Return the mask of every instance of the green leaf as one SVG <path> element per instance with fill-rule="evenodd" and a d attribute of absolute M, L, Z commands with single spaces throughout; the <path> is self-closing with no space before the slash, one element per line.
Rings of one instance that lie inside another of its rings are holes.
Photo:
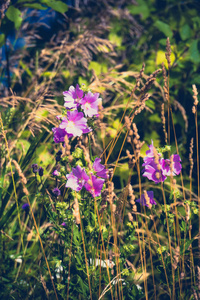
<path fill-rule="evenodd" d="M 68 10 L 68 6 L 64 3 L 61 1 L 50 0 L 46 0 L 41 2 L 45 4 L 49 7 L 53 9 L 58 12 L 63 13 L 64 13 Z"/>
<path fill-rule="evenodd" d="M 138 5 L 136 6 L 137 5 L 132 5 L 128 6 L 128 10 L 132 13 L 130 14 L 137 15 L 142 15 L 142 20 L 144 20 L 149 17 L 150 13 L 149 7 L 147 5 L 144 0 L 138 0 Z"/>
<path fill-rule="evenodd" d="M 154 110 L 155 108 L 155 102 L 153 100 L 149 99 L 150 100 L 146 101 L 146 105 L 150 108 Z"/>
<path fill-rule="evenodd" d="M 46 7 L 45 7 L 38 3 L 35 3 L 31 4 L 33 3 L 28 4 L 26 3 L 22 6 L 26 7 L 40 10 L 45 10 L 48 8 Z"/>
<path fill-rule="evenodd" d="M 154 113 L 156 114 L 151 114 L 153 115 L 149 116 L 149 120 L 152 122 L 159 123 L 161 123 L 161 119 L 159 115 L 157 114 L 159 113 Z"/>
<path fill-rule="evenodd" d="M 0 47 L 2 47 L 5 42 L 5 35 L 4 34 L 0 34 Z"/>
<path fill-rule="evenodd" d="M 91 61 L 88 68 L 90 70 L 94 69 L 93 70 L 95 71 L 96 75 L 100 75 L 103 71 L 104 73 L 107 72 L 107 66 L 104 64 L 103 63 L 101 64 L 97 62 Z"/>
<path fill-rule="evenodd" d="M 6 15 L 9 20 L 13 22 L 14 22 L 16 30 L 17 28 L 18 30 L 21 24 L 23 19 L 22 19 L 20 10 L 14 7 L 15 6 L 10 6 L 6 12 Z"/>
<path fill-rule="evenodd" d="M 30 2 L 34 2 L 34 0 L 18 0 L 17 3 L 23 3 L 26 2 L 24 3 Z M 40 0 L 40 2 L 41 2 L 41 1 Z"/>
<path fill-rule="evenodd" d="M 157 20 L 154 24 L 154 26 L 158 28 L 158 30 L 159 30 L 163 33 L 164 33 L 166 37 L 172 38 L 173 37 L 173 33 L 169 25 L 159 20 Z"/>
<path fill-rule="evenodd" d="M 188 251 L 189 246 L 191 245 L 194 240 L 194 238 L 191 240 L 189 240 L 185 242 L 185 246 L 184 243 L 181 247 L 180 251 L 180 255 L 184 255 L 183 254 L 187 249 Z"/>
<path fill-rule="evenodd" d="M 200 53 L 198 48 L 198 44 L 199 40 L 196 40 L 192 41 L 189 51 L 190 59 L 193 61 L 191 62 L 198 63 L 200 62 Z"/>
<path fill-rule="evenodd" d="M 7 211 L 5 215 L 4 215 L 0 221 L 0 229 L 1 229 L 7 224 L 9 220 L 16 208 L 16 203 L 14 203 Z"/>
<path fill-rule="evenodd" d="M 20 65 L 23 69 L 23 71 L 24 69 L 31 78 L 33 75 L 31 71 L 27 66 L 28 65 L 24 64 L 21 60 L 19 64 L 20 64 Z"/>
<path fill-rule="evenodd" d="M 119 47 L 120 45 L 121 47 L 122 41 L 122 37 L 117 35 L 116 33 L 112 33 L 112 31 L 109 35 L 109 40 L 114 44 Z"/>
<path fill-rule="evenodd" d="M 17 148 L 21 151 L 24 153 L 22 154 L 26 154 L 30 146 L 30 142 L 26 141 L 28 140 L 22 139 L 18 139 L 18 140 L 16 144 L 16 148 Z"/>
<path fill-rule="evenodd" d="M 181 28 L 180 31 L 180 35 L 182 40 L 184 41 L 189 38 L 191 37 L 191 29 L 188 24 L 184 24 Z"/>

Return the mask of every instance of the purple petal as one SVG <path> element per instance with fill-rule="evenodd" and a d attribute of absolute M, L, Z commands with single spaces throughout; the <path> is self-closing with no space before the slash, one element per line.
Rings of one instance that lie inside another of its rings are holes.
<path fill-rule="evenodd" d="M 155 205 L 157 205 L 156 201 L 153 199 L 154 195 L 153 191 L 148 191 L 150 192 L 147 192 L 148 197 L 150 198 L 149 200 L 150 204 Z M 146 200 L 144 194 L 143 195 L 142 193 L 141 198 L 137 199 L 136 202 L 140 203 L 144 206 L 147 206 L 148 207 L 147 203 L 146 205 Z"/>
<path fill-rule="evenodd" d="M 95 158 L 95 160 L 93 164 L 93 167 L 94 171 L 99 172 L 101 171 L 106 167 L 104 166 L 101 164 L 100 165 L 101 159 L 99 158 Z"/>

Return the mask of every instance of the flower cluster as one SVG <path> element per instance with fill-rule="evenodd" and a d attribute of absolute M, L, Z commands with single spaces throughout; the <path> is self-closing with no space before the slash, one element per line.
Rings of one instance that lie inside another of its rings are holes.
<path fill-rule="evenodd" d="M 44 173 L 44 169 L 41 167 L 39 167 L 39 169 L 37 164 L 32 164 L 31 167 L 34 174 L 37 174 L 38 173 L 40 177 L 42 177 Z"/>
<path fill-rule="evenodd" d="M 180 162 L 181 162 L 180 156 L 177 154 L 171 156 L 170 159 L 163 159 L 160 153 L 159 154 L 153 145 L 153 140 L 152 143 L 149 147 L 149 150 L 146 151 L 146 155 L 143 160 L 144 160 L 144 162 L 142 166 L 144 166 L 144 169 L 143 176 L 148 178 L 150 180 L 154 181 L 155 183 L 164 182 L 168 175 L 169 176 L 175 176 L 180 174 L 181 170 L 182 167 Z"/>
<path fill-rule="evenodd" d="M 84 186 L 86 190 L 90 192 L 93 197 L 95 197 L 100 196 L 101 192 L 104 182 L 108 175 L 104 165 L 100 164 L 101 160 L 100 158 L 96 158 L 93 164 L 93 168 L 92 172 L 88 175 L 83 167 L 83 170 L 79 165 L 74 168 L 72 168 L 72 172 L 71 173 L 66 175 L 67 180 L 66 187 L 70 188 L 78 192 L 79 192 Z"/>
<path fill-rule="evenodd" d="M 151 145 L 149 145 L 149 150 L 146 151 L 146 155 L 143 160 L 144 160 L 143 166 L 144 168 L 143 172 L 143 176 L 148 178 L 150 180 L 154 181 L 156 184 L 160 182 L 164 182 L 168 175 L 169 176 L 175 176 L 180 174 L 182 167 L 180 162 L 181 162 L 180 156 L 177 154 L 171 156 L 170 159 L 163 159 L 161 153 L 157 152 L 156 148 L 154 147 L 153 142 L 153 140 Z M 144 206 L 151 208 L 152 205 L 156 205 L 156 201 L 152 198 L 154 197 L 153 191 L 150 191 L 145 194 L 142 194 L 140 199 L 135 200 L 140 203 Z"/>
<path fill-rule="evenodd" d="M 54 142 L 57 143 L 63 142 L 66 134 L 68 138 L 75 137 L 79 137 L 83 134 L 90 132 L 92 129 L 88 126 L 86 117 L 98 117 L 98 106 L 101 100 L 98 93 L 93 94 L 93 93 L 89 91 L 84 96 L 84 92 L 80 88 L 77 83 L 76 88 L 71 85 L 68 91 L 63 92 L 64 98 L 64 106 L 67 110 L 66 116 L 57 116 L 58 119 L 62 121 L 58 128 L 54 127 L 52 130 L 54 134 Z"/>

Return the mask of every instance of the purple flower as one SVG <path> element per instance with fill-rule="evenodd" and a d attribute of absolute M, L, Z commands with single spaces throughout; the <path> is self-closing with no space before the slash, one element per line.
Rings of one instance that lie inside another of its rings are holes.
<path fill-rule="evenodd" d="M 163 170 L 163 174 L 166 176 L 170 176 L 171 174 L 170 165 L 170 161 L 172 158 L 172 176 L 179 175 L 181 171 L 182 167 L 180 162 L 181 160 L 179 155 L 177 154 L 170 156 L 170 159 L 164 159 L 166 160 L 162 159 L 161 161 L 161 165 Z"/>
<path fill-rule="evenodd" d="M 64 221 L 61 225 L 61 226 L 66 227 L 66 223 Z"/>
<path fill-rule="evenodd" d="M 155 162 L 154 161 L 155 158 L 153 149 L 155 148 L 153 144 L 153 140 L 151 140 L 152 142 L 151 146 L 150 144 L 149 146 L 149 150 L 146 151 L 146 155 L 143 159 L 144 161 L 143 166 L 148 165 L 150 165 Z M 158 157 L 161 157 L 161 155 L 162 154 L 158 153 Z"/>
<path fill-rule="evenodd" d="M 30 207 L 28 203 L 26 203 L 22 205 L 22 209 L 26 211 L 27 212 L 28 212 Z"/>
<path fill-rule="evenodd" d="M 99 93 L 96 93 L 94 94 L 89 91 L 81 101 L 80 99 L 81 107 L 86 115 L 84 116 L 92 117 L 98 114 L 98 107 L 99 99 L 101 99 L 97 97 L 99 97 Z"/>
<path fill-rule="evenodd" d="M 64 138 L 67 134 L 68 138 L 69 138 L 73 136 L 72 134 L 68 134 L 65 130 L 66 129 L 62 129 L 58 127 L 59 128 L 54 127 L 53 129 L 52 127 L 52 130 L 54 134 L 54 142 L 56 143 L 60 143 L 64 142 Z"/>
<path fill-rule="evenodd" d="M 31 165 L 33 173 L 35 173 L 35 175 L 38 171 L 38 165 L 37 164 L 33 164 Z"/>
<path fill-rule="evenodd" d="M 100 196 L 102 188 L 104 183 L 104 179 L 100 179 L 93 175 L 92 175 L 90 180 L 84 185 L 87 191 L 89 191 L 93 197 L 95 197 Z"/>
<path fill-rule="evenodd" d="M 89 177 L 86 173 L 84 167 L 82 170 L 80 166 L 75 167 L 77 168 L 72 168 L 72 172 L 71 173 L 66 175 L 67 179 L 67 182 L 65 186 L 70 188 L 76 191 L 80 191 L 84 185 L 85 183 L 89 178 Z"/>
<path fill-rule="evenodd" d="M 153 144 L 153 139 L 151 145 L 149 145 L 149 150 L 146 151 L 146 155 L 143 159 L 144 161 L 145 162 L 141 165 L 144 166 L 143 176 L 148 178 L 150 180 L 154 181 L 155 183 L 164 182 L 164 181 L 166 178 L 167 177 L 163 174 L 163 170 L 161 164 L 161 158 L 160 160 L 161 154 L 159 153 L 157 153 L 158 160 L 158 164 L 156 163 L 155 162 L 155 155 L 154 150 L 155 148 Z"/>
<path fill-rule="evenodd" d="M 76 110 L 72 111 L 68 111 L 67 113 L 67 117 L 64 117 L 60 125 L 59 126 L 60 129 L 64 129 L 67 133 L 68 134 L 75 137 L 77 136 L 81 136 L 83 133 L 87 133 L 91 131 L 89 127 L 88 129 L 87 123 L 87 120 L 84 116 L 82 112 L 79 112 Z"/>
<path fill-rule="evenodd" d="M 155 163 L 151 162 L 152 165 L 146 165 L 144 171 L 143 176 L 148 178 L 150 180 L 154 181 L 155 183 L 164 182 L 164 181 L 166 178 L 166 176 L 164 176 L 162 168 L 158 169 L 158 167 Z"/>
<path fill-rule="evenodd" d="M 54 170 L 52 174 L 54 176 L 60 176 L 60 172 L 57 171 L 59 170 Z"/>
<path fill-rule="evenodd" d="M 40 177 L 42 177 L 44 172 L 44 169 L 41 167 L 39 167 L 38 172 Z"/>
<path fill-rule="evenodd" d="M 99 158 L 95 158 L 95 160 L 93 164 L 93 168 L 96 173 L 97 176 L 103 178 L 107 179 L 108 178 L 107 171 L 105 168 L 105 165 L 104 167 L 101 163 L 100 165 L 101 159 Z"/>
<path fill-rule="evenodd" d="M 56 197 L 61 195 L 61 192 L 60 191 L 57 187 L 52 190 L 53 193 Z"/>
<path fill-rule="evenodd" d="M 69 91 L 67 91 L 63 92 L 64 98 L 64 102 L 65 100 L 64 106 L 68 109 L 72 109 L 77 108 L 80 104 L 79 105 L 80 100 L 82 100 L 83 95 L 83 91 L 80 89 L 78 83 L 75 90 L 74 86 L 70 86 Z"/>
<path fill-rule="evenodd" d="M 148 193 L 147 191 L 148 198 L 149 196 L 149 201 L 151 205 L 155 205 L 157 204 L 154 199 L 153 200 L 154 195 L 153 191 L 149 191 Z M 143 206 L 147 206 L 148 207 L 148 205 L 146 203 L 145 195 L 143 194 L 142 193 L 141 198 L 137 199 L 136 202 L 138 202 L 142 204 Z"/>

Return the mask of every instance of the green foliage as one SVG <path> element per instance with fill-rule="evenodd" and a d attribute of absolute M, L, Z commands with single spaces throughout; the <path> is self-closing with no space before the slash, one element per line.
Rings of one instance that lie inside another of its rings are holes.
<path fill-rule="evenodd" d="M 159 20 L 157 20 L 154 24 L 155 27 L 157 27 L 157 29 L 164 33 L 165 36 L 170 38 L 170 40 L 173 36 L 173 33 L 169 25 Z"/>
<path fill-rule="evenodd" d="M 13 22 L 14 22 L 15 28 L 18 29 L 20 28 L 21 24 L 23 19 L 22 19 L 20 10 L 16 8 L 13 6 L 9 6 L 8 10 L 6 11 L 6 15 L 9 20 Z"/>

